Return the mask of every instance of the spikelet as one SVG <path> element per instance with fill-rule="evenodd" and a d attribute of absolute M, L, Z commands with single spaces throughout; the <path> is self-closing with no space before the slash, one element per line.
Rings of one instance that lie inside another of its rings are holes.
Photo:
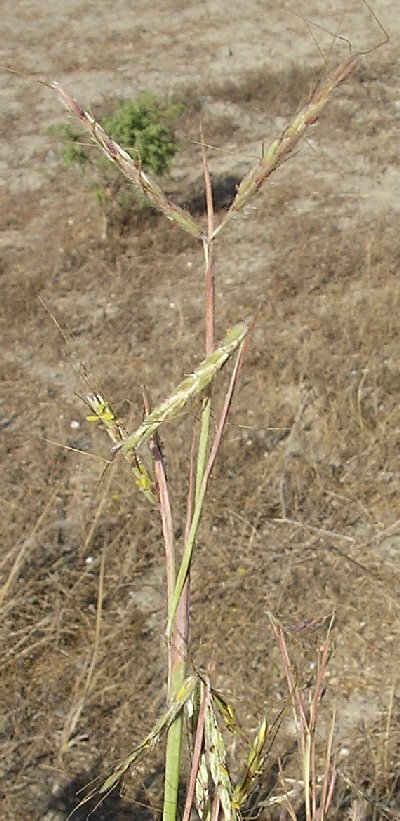
<path fill-rule="evenodd" d="M 268 731 L 268 726 L 266 716 L 261 720 L 252 744 L 250 748 L 246 764 L 242 776 L 234 788 L 232 801 L 235 808 L 239 809 L 250 794 L 256 778 L 259 775 L 264 763 L 264 749 Z"/>
<path fill-rule="evenodd" d="M 271 145 L 264 153 L 258 164 L 250 170 L 240 183 L 234 200 L 223 220 L 213 233 L 212 238 L 216 237 L 236 213 L 243 209 L 249 202 L 253 195 L 258 192 L 266 180 L 293 152 L 309 127 L 315 124 L 329 101 L 333 92 L 348 76 L 357 64 L 357 55 L 354 55 L 339 66 L 333 74 L 318 88 L 314 92 L 293 121 Z"/>
<path fill-rule="evenodd" d="M 166 400 L 153 410 L 144 420 L 140 427 L 119 446 L 125 456 L 149 439 L 157 430 L 162 423 L 173 420 L 183 409 L 187 404 L 205 390 L 217 373 L 243 341 L 248 331 L 249 325 L 245 321 L 238 324 L 229 330 L 222 345 L 203 361 L 195 371 L 178 385 Z"/>
<path fill-rule="evenodd" d="M 210 697 L 206 706 L 205 721 L 205 748 L 209 766 L 209 773 L 214 784 L 215 789 L 220 801 L 224 821 L 237 821 L 238 815 L 233 803 L 233 789 L 226 761 L 226 751 L 224 741 L 218 723 L 213 703 L 212 697 Z"/>
<path fill-rule="evenodd" d="M 159 742 L 161 737 L 169 728 L 188 700 L 193 694 L 198 684 L 198 680 L 196 676 L 190 676 L 185 679 L 183 684 L 175 696 L 172 703 L 168 709 L 158 720 L 151 731 L 137 748 L 126 758 L 122 762 L 97 790 L 101 794 L 107 793 L 115 787 L 126 772 L 145 752 L 154 748 Z"/>
<path fill-rule="evenodd" d="M 86 416 L 88 422 L 98 422 L 104 427 L 114 444 L 119 445 L 126 440 L 128 435 L 125 429 L 116 416 L 109 402 L 100 393 L 91 393 L 86 396 L 86 401 L 93 414 Z M 158 504 L 158 499 L 154 481 L 150 475 L 144 462 L 137 452 L 132 451 L 125 456 L 129 463 L 135 478 L 135 483 L 140 492 L 153 504 Z"/>

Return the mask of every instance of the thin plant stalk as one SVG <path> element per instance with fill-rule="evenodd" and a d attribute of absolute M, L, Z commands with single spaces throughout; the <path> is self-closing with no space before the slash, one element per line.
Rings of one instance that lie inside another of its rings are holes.
<path fill-rule="evenodd" d="M 208 233 L 207 239 L 203 239 L 203 245 L 205 260 L 205 356 L 211 355 L 215 347 L 215 243 L 211 240 L 214 230 L 214 209 L 212 187 L 204 138 L 202 128 L 201 131 L 202 153 L 206 196 Z"/>
<path fill-rule="evenodd" d="M 153 457 L 155 478 L 158 490 L 160 515 L 162 524 L 166 569 L 167 595 L 167 605 L 169 610 L 175 585 L 176 575 L 175 547 L 171 504 L 165 467 L 158 434 L 156 431 L 150 444 L 150 449 Z M 173 665 L 173 650 L 170 644 L 168 647 L 168 693 L 170 693 L 171 687 L 171 680 Z M 151 408 L 149 396 L 146 388 L 143 388 L 143 396 L 145 413 L 149 416 Z"/>
<path fill-rule="evenodd" d="M 189 604 L 190 588 L 189 561 L 181 587 L 176 602 L 176 617 L 173 611 L 173 603 L 170 599 L 168 611 L 169 624 L 173 624 L 172 633 L 169 642 L 170 661 L 169 680 L 169 701 L 171 702 L 186 678 L 187 654 L 189 635 Z M 168 730 L 165 763 L 164 807 L 163 814 L 164 821 L 175 821 L 177 811 L 183 731 L 183 716 L 181 712 Z M 211 385 L 204 394 L 198 446 L 195 494 L 195 507 L 191 524 L 186 535 L 186 551 L 188 547 L 191 555 L 203 506 L 206 487 L 203 492 L 203 479 L 205 474 L 211 415 Z M 214 256 L 213 244 L 204 239 L 203 244 L 205 259 L 205 353 L 206 357 L 213 353 L 215 345 L 215 301 Z M 208 219 L 208 236 L 212 235 L 214 224 L 212 190 L 203 136 L 201 132 L 203 152 L 203 160 Z M 191 480 L 189 480 L 189 493 L 188 510 L 191 505 Z"/>
<path fill-rule="evenodd" d="M 167 628 L 167 636 L 171 635 L 177 609 L 182 590 L 189 572 L 193 549 L 196 538 L 208 484 L 221 440 L 233 395 L 235 385 L 237 380 L 241 365 L 246 344 L 242 342 L 226 396 L 220 422 L 217 431 L 210 453 L 205 470 L 201 487 L 198 497 L 195 502 L 193 516 L 188 536 L 185 543 L 184 553 L 178 574 L 170 613 Z"/>
<path fill-rule="evenodd" d="M 172 643 L 172 647 L 182 648 L 176 655 L 173 660 L 170 690 L 170 697 L 176 694 L 185 679 L 186 668 L 187 640 L 189 627 L 188 606 L 190 579 L 189 573 L 193 549 L 203 508 L 208 483 L 221 440 L 242 360 L 243 342 L 242 344 L 227 393 L 221 418 L 207 464 L 205 469 L 199 494 L 195 501 L 193 515 L 186 539 L 184 552 L 169 613 L 167 636 Z M 181 750 L 182 748 L 183 720 L 183 713 L 179 713 L 168 730 L 165 773 L 164 808 L 163 817 L 164 821 L 176 821 L 177 814 Z"/>
<path fill-rule="evenodd" d="M 316 733 L 318 710 L 323 690 L 323 686 L 330 649 L 329 637 L 333 622 L 333 615 L 328 630 L 328 634 L 318 659 L 318 667 L 315 688 L 311 698 L 309 708 L 306 708 L 304 695 L 295 677 L 290 659 L 283 628 L 275 618 L 270 614 L 270 619 L 275 633 L 282 658 L 287 682 L 292 703 L 295 723 L 298 731 L 298 741 L 303 777 L 303 786 L 304 808 L 306 821 L 324 821 L 327 817 L 327 812 L 332 800 L 336 774 L 332 758 L 332 747 L 334 723 L 332 719 L 326 745 L 325 762 L 321 793 L 318 797 L 319 788 L 317 776 L 316 751 Z"/>
<path fill-rule="evenodd" d="M 194 799 L 196 785 L 204 736 L 206 702 L 208 693 L 203 684 L 202 689 L 202 695 L 197 720 L 195 739 L 193 749 L 192 764 L 186 796 L 184 811 L 182 821 L 189 821 Z"/>
<path fill-rule="evenodd" d="M 203 240 L 203 246 L 205 265 L 205 353 L 206 357 L 213 353 L 215 346 L 215 244 L 210 239 L 214 230 L 214 211 L 211 181 L 203 132 L 201 127 L 201 139 L 207 210 L 208 237 Z M 211 418 L 211 394 L 209 389 L 204 396 L 201 416 L 196 479 L 196 501 L 198 501 L 205 470 Z"/>
<path fill-rule="evenodd" d="M 159 495 L 159 506 L 163 532 L 166 565 L 167 585 L 167 595 L 168 613 L 171 606 L 173 590 L 175 585 L 176 567 L 175 548 L 172 512 L 164 461 L 157 431 L 155 431 L 150 445 L 154 462 L 154 469 Z M 183 591 L 178 607 L 175 629 L 173 639 L 168 645 L 168 700 L 170 706 L 173 702 L 174 698 L 184 685 L 186 673 L 186 664 L 188 641 L 188 584 L 187 591 Z M 167 733 L 167 750 L 165 766 L 164 807 L 164 819 L 176 820 L 177 814 L 177 809 L 183 724 L 183 711 L 180 711 L 172 722 Z M 149 398 L 146 388 L 143 392 L 145 413 L 148 417 L 151 411 Z"/>
<path fill-rule="evenodd" d="M 189 601 L 189 579 L 179 602 L 173 638 L 168 644 L 168 701 L 171 705 L 174 698 L 183 686 L 186 677 L 189 619 L 188 615 Z M 163 528 L 167 573 L 167 591 L 168 613 L 171 607 L 176 574 L 175 567 L 176 563 L 172 513 L 164 462 L 157 432 L 153 436 L 152 449 L 154 458 L 155 472 L 160 498 L 160 512 Z M 164 807 L 164 818 L 175 821 L 177 814 L 177 809 L 183 729 L 183 711 L 180 711 L 169 728 L 167 735 L 167 748 L 165 764 Z M 145 409 L 147 414 L 151 411 L 147 401 Z"/>

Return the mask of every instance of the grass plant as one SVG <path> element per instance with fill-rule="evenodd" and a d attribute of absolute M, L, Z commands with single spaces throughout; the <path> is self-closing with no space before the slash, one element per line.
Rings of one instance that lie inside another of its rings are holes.
<path fill-rule="evenodd" d="M 100 800 L 116 788 L 127 771 L 158 745 L 162 736 L 166 737 L 163 820 L 174 821 L 179 817 L 179 788 L 182 775 L 182 755 L 184 716 L 186 711 L 190 730 L 191 765 L 183 817 L 188 821 L 195 806 L 201 821 L 235 821 L 240 818 L 264 764 L 274 734 L 264 715 L 248 747 L 247 756 L 239 777 L 230 763 L 225 738 L 226 731 L 241 738 L 243 734 L 232 703 L 214 689 L 210 671 L 200 672 L 191 667 L 189 650 L 190 572 L 211 477 L 254 328 L 255 318 L 245 321 L 241 316 L 220 344 L 216 343 L 218 319 L 215 291 L 215 246 L 221 234 L 249 204 L 275 170 L 290 157 L 320 116 L 337 88 L 356 67 L 358 56 L 350 57 L 316 87 L 292 121 L 272 143 L 239 185 L 232 204 L 216 226 L 205 139 L 201 137 L 207 216 L 206 226 L 168 198 L 153 177 L 143 169 L 140 157 L 132 157 L 58 82 L 52 85 L 70 113 L 74 115 L 106 157 L 123 173 L 146 201 L 193 238 L 202 249 L 204 260 L 204 349 L 198 358 L 200 363 L 190 376 L 178 379 L 166 400 L 152 408 L 147 391 L 143 393 L 144 420 L 134 432 L 129 433 L 103 394 L 91 389 L 86 398 L 90 411 L 88 421 L 102 426 L 113 441 L 114 458 L 125 457 L 131 466 L 137 488 L 159 512 L 164 538 L 167 587 L 167 613 L 166 634 L 168 650 L 168 703 L 164 712 L 144 739 L 96 789 Z M 318 776 L 317 720 L 330 644 L 329 635 L 319 655 L 315 688 L 307 707 L 299 679 L 290 660 L 284 629 L 273 616 L 272 623 L 283 662 L 291 704 L 294 709 L 303 779 L 290 787 L 283 771 L 277 777 L 274 791 L 264 803 L 264 807 L 279 806 L 280 818 L 320 821 L 328 817 L 335 785 L 336 771 L 332 753 L 333 723 L 327 732 L 322 771 Z M 174 536 L 177 531 L 161 439 L 168 434 L 168 423 L 178 419 L 188 404 L 195 402 L 199 408 L 199 417 L 188 452 L 190 456 L 187 485 L 186 518 L 181 544 Z M 229 363 L 231 375 L 217 422 L 213 417 L 213 401 L 218 372 Z"/>

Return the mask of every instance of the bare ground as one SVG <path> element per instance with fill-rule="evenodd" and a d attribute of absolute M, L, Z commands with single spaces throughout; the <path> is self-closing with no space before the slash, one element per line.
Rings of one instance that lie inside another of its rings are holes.
<path fill-rule="evenodd" d="M 220 243 L 218 255 L 219 331 L 261 306 L 257 329 L 215 476 L 193 568 L 191 655 L 196 667 L 212 667 L 214 684 L 235 703 L 246 730 L 252 729 L 265 709 L 272 720 L 286 699 L 282 668 L 269 623 L 269 610 L 293 630 L 293 652 L 302 680 L 309 680 L 324 629 L 296 629 L 335 611 L 334 644 L 321 716 L 321 740 L 334 705 L 337 712 L 335 741 L 340 773 L 333 817 L 345 818 L 356 799 L 364 818 L 399 817 L 398 768 L 399 759 L 398 690 L 400 506 L 399 501 L 399 208 L 397 43 L 400 26 L 398 4 L 381 0 L 375 10 L 390 34 L 390 44 L 364 57 L 298 154 L 280 170 L 245 215 L 235 221 Z M 87 422 L 79 395 L 84 391 L 61 337 L 38 298 L 42 299 L 69 334 L 72 345 L 130 425 L 141 418 L 140 384 L 148 384 L 156 401 L 199 361 L 202 342 L 202 259 L 196 244 L 155 214 L 117 221 L 104 240 L 104 221 L 84 176 L 61 166 L 57 142 L 46 129 L 67 116 L 49 89 L 3 71 L 1 77 L 0 240 L 2 367 L 1 573 L 11 583 L 2 604 L 1 700 L 3 707 L 1 734 L 2 818 L 10 819 L 64 818 L 77 804 L 76 790 L 133 748 L 163 708 L 165 696 L 164 598 L 160 530 L 156 513 L 132 489 L 129 474 L 117 459 L 102 477 L 110 446 Z M 28 0 L 8 7 L 2 18 L 1 62 L 23 73 L 63 83 L 98 116 L 118 98 L 132 97 L 144 87 L 184 101 L 186 108 L 178 127 L 181 150 L 165 186 L 203 220 L 198 128 L 201 118 L 208 142 L 219 147 L 209 155 L 219 209 L 226 207 L 240 177 L 306 98 L 324 68 L 322 58 L 304 20 L 279 3 L 182 2 L 117 2 L 109 4 Z M 328 34 L 337 30 L 358 49 L 368 49 L 382 36 L 364 5 L 305 0 L 297 11 L 321 25 L 312 31 L 332 66 L 347 56 L 347 45 Z M 146 818 L 157 813 L 161 801 L 159 761 L 154 760 L 125 783 L 123 799 L 115 796 L 94 813 L 93 818 Z M 184 504 L 188 444 L 194 411 L 164 434 L 178 520 Z M 106 553 L 103 623 L 93 679 L 85 685 L 94 645 L 99 564 L 103 549 Z M 277 753 L 292 762 L 293 729 L 287 720 L 272 752 L 257 806 L 273 783 Z"/>

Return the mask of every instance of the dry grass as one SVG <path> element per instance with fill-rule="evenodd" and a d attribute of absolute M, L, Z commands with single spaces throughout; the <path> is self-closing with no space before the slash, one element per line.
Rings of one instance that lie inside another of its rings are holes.
<path fill-rule="evenodd" d="M 273 282 L 265 312 L 266 339 L 260 322 L 259 340 L 244 381 L 257 374 L 251 403 L 240 397 L 212 488 L 215 498 L 203 527 L 202 546 L 194 568 L 194 606 L 193 653 L 200 666 L 212 654 L 225 690 L 240 698 L 243 717 L 254 714 L 254 701 L 277 705 L 281 676 L 270 636 L 261 627 L 268 602 L 290 623 L 317 615 L 337 606 L 340 641 L 331 665 L 332 692 L 338 700 L 338 725 L 343 744 L 349 746 L 352 779 L 358 784 L 364 777 L 355 765 L 358 734 L 349 714 L 350 729 L 341 726 L 341 705 L 348 700 L 356 712 L 362 703 L 372 716 L 387 698 L 392 677 L 382 689 L 382 670 L 390 670 L 397 639 L 397 595 L 393 552 L 387 552 L 381 532 L 399 518 L 396 507 L 398 476 L 396 459 L 398 422 L 397 383 L 396 282 L 391 270 L 396 237 L 347 232 L 338 250 L 336 229 L 325 222 L 311 258 L 310 244 L 300 241 L 311 229 L 299 230 L 300 250 L 291 261 L 274 259 L 277 274 L 263 270 L 259 288 L 263 288 L 267 272 Z M 159 527 L 148 533 L 148 514 L 126 491 L 124 478 L 113 474 L 112 491 L 84 554 L 95 559 L 89 566 L 79 554 L 103 491 L 95 488 L 102 464 L 26 438 L 28 430 L 90 450 L 90 432 L 68 433 L 68 419 L 79 414 L 78 406 L 59 400 L 65 419 L 54 425 L 54 399 L 38 396 L 35 376 L 30 384 L 28 365 L 22 359 L 19 369 L 11 368 L 4 374 L 15 399 L 7 407 L 7 417 L 21 419 L 20 407 L 25 407 L 23 427 L 13 433 L 3 461 L 14 490 L 4 501 L 3 528 L 15 548 L 7 554 L 4 570 L 8 576 L 14 558 L 24 548 L 22 569 L 3 618 L 8 650 L 3 659 L 3 700 L 7 710 L 5 761 L 11 782 L 40 799 L 44 776 L 32 777 L 30 761 L 48 760 L 50 783 L 57 779 L 60 733 L 92 651 L 99 554 L 103 545 L 108 545 L 103 635 L 95 685 L 81 716 L 78 738 L 63 757 L 63 769 L 71 773 L 96 766 L 90 748 L 109 750 L 105 768 L 139 738 L 158 706 L 143 693 L 163 690 L 161 669 L 163 608 L 158 592 L 163 581 L 158 574 Z M 90 330 L 93 359 L 99 350 L 105 374 L 115 366 L 120 330 L 104 321 Z M 190 370 L 190 340 L 184 315 L 182 339 L 165 343 L 159 358 L 168 383 L 175 358 L 184 356 Z M 129 382 L 132 366 L 129 351 L 119 362 L 119 398 Z M 57 498 L 35 536 L 30 522 L 37 520 L 58 480 Z M 170 257 L 164 260 L 165 281 L 158 282 L 158 299 L 167 305 Z M 48 373 L 60 367 L 57 348 L 41 354 Z M 135 327 L 135 333 L 158 340 L 161 329 L 149 318 L 147 329 Z M 283 516 L 279 494 L 283 469 L 286 514 L 299 525 L 275 521 Z M 126 286 L 115 268 L 112 284 L 116 306 Z M 288 452 L 288 439 L 305 391 L 308 396 Z M 42 319 L 37 310 L 28 319 L 39 344 Z M 179 439 L 167 454 L 172 474 L 180 447 Z M 21 749 L 10 742 L 22 732 L 25 768 L 20 772 Z M 224 597 L 219 597 L 213 583 L 221 568 Z M 156 286 L 151 245 L 148 270 L 152 289 Z M 367 793 L 380 779 L 365 772 Z M 299 652 L 306 670 L 310 657 L 303 643 Z M 323 274 L 320 267 L 332 253 L 335 262 Z M 88 268 L 97 277 L 101 269 L 94 259 Z M 127 732 L 127 704 L 134 721 Z M 5 804 L 6 817 L 12 818 L 12 804 Z M 113 390 L 117 380 L 109 376 L 106 385 Z M 182 300 L 189 286 L 184 281 Z"/>
<path fill-rule="evenodd" d="M 193 572 L 193 658 L 198 667 L 213 660 L 217 685 L 236 703 L 247 731 L 265 709 L 274 717 L 285 702 L 284 676 L 267 615 L 271 609 L 291 628 L 336 610 L 335 644 L 321 710 L 322 727 L 327 727 L 333 701 L 337 707 L 337 748 L 341 775 L 332 819 L 398 817 L 398 704 L 391 694 L 398 674 L 393 664 L 399 639 L 397 562 L 399 509 L 398 432 L 398 291 L 396 277 L 400 247 L 390 211 L 368 222 L 327 178 L 316 179 L 305 166 L 300 170 L 302 183 L 293 193 L 286 168 L 247 222 L 235 224 L 221 249 L 223 298 L 221 326 L 233 321 L 241 311 L 263 303 L 254 346 L 214 480 Z M 70 326 L 73 342 L 122 412 L 140 422 L 140 382 L 151 383 L 156 369 L 161 400 L 177 374 L 193 370 L 203 307 L 195 292 L 200 275 L 189 237 L 160 228 L 159 221 L 140 223 L 138 235 L 127 235 L 111 255 L 99 237 L 96 212 L 81 193 L 64 191 L 41 213 L 47 241 L 7 257 L 7 289 L 0 320 L 10 353 L 4 367 L 3 448 L 2 537 L 6 547 L 1 567 L 8 594 L 3 605 L 1 699 L 4 706 L 1 755 L 5 781 L 3 818 L 39 818 L 48 805 L 67 814 L 76 805 L 75 788 L 131 750 L 149 728 L 164 704 L 163 578 L 160 569 L 160 527 L 140 498 L 132 498 L 127 472 L 111 469 L 98 486 L 104 462 L 44 443 L 42 436 L 81 450 L 109 454 L 98 432 L 85 427 L 80 404 L 72 398 L 78 383 L 58 337 L 34 297 L 40 291 Z M 159 808 L 160 774 L 155 760 L 153 771 L 139 770 L 125 785 L 126 800 L 112 799 L 93 818 L 147 818 Z M 307 682 L 324 629 L 319 626 L 293 632 L 293 652 L 301 680 Z M 172 429 L 166 460 L 183 504 L 182 437 L 193 420 L 189 414 L 182 428 Z M 278 104 L 280 89 L 290 87 L 291 70 L 268 81 L 276 117 L 292 108 L 292 91 Z M 100 554 L 106 549 L 101 625 L 95 667 L 85 688 L 95 645 Z M 251 107 L 259 80 L 252 73 L 229 92 L 235 105 Z M 288 723 L 278 751 L 294 774 L 293 727 Z M 355 136 L 364 135 L 369 115 L 359 108 Z M 262 802 L 276 773 L 272 769 L 258 798 Z M 328 123 L 342 126 L 340 105 Z M 363 150 L 374 150 L 376 135 L 371 132 Z M 79 724 L 71 731 L 71 717 L 80 705 Z M 81 427 L 73 431 L 69 423 L 79 416 Z M 275 817 L 265 806 L 262 818 Z"/>

